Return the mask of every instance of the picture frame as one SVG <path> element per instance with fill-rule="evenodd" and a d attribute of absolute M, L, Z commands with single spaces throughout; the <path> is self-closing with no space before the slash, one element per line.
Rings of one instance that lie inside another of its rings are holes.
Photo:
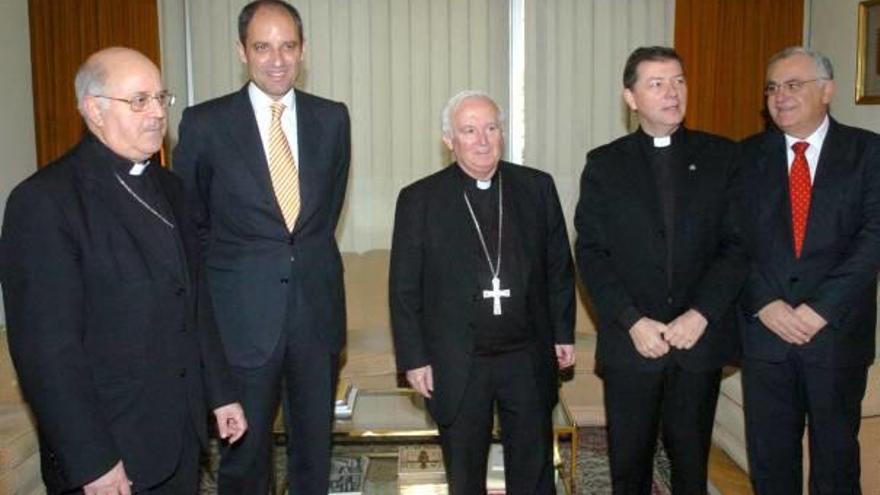
<path fill-rule="evenodd" d="M 856 84 L 856 104 L 880 104 L 880 0 L 867 0 L 859 3 L 858 12 L 858 38 L 856 63 L 857 67 Z"/>

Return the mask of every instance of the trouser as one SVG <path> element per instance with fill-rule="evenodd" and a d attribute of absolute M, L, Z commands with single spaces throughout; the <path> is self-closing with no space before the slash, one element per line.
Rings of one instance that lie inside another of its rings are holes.
<path fill-rule="evenodd" d="M 540 394 L 532 355 L 527 350 L 490 356 L 474 356 L 469 377 L 459 411 L 451 424 L 440 426 L 439 430 L 450 495 L 474 495 L 486 493 L 487 457 L 492 438 L 494 409 L 497 404 L 504 456 L 506 494 L 515 495 L 538 495 L 555 494 L 552 454 L 553 435 L 550 409 Z"/>
<path fill-rule="evenodd" d="M 720 382 L 720 370 L 694 372 L 685 370 L 670 362 L 663 370 L 645 372 L 616 369 L 603 369 L 603 382 L 608 434 L 612 488 L 614 495 L 646 495 L 651 493 L 654 457 L 658 432 L 662 430 L 662 440 L 672 466 L 672 490 L 674 495 L 701 495 L 707 493 L 708 461 L 715 410 Z"/>

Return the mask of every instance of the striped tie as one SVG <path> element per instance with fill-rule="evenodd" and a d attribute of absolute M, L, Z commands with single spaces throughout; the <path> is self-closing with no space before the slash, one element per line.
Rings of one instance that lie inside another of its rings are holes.
<path fill-rule="evenodd" d="M 270 176 L 277 201 L 282 212 L 288 230 L 292 231 L 300 211 L 300 198 L 298 172 L 293 156 L 281 126 L 281 116 L 286 107 L 282 102 L 273 102 L 271 106 L 272 118 L 269 134 L 269 145 L 268 160 Z"/>

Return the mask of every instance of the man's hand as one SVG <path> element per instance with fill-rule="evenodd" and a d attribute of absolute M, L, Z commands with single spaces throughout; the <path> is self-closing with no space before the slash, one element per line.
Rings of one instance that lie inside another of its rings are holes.
<path fill-rule="evenodd" d="M 827 321 L 820 315 L 814 311 L 811 307 L 804 303 L 797 307 L 794 311 L 798 318 L 807 326 L 808 340 L 811 340 L 816 334 L 827 326 Z"/>
<path fill-rule="evenodd" d="M 574 344 L 555 344 L 555 352 L 559 369 L 564 369 L 573 366 L 575 363 L 575 359 Z"/>
<path fill-rule="evenodd" d="M 637 351 L 643 356 L 647 358 L 659 358 L 669 352 L 669 344 L 662 338 L 662 334 L 667 331 L 667 327 L 662 323 L 646 317 L 642 317 L 629 329 L 629 333 Z"/>
<path fill-rule="evenodd" d="M 433 386 L 433 375 L 431 365 L 421 367 L 406 371 L 406 378 L 410 385 L 421 395 L 426 398 L 431 398 L 434 387 Z"/>
<path fill-rule="evenodd" d="M 100 477 L 84 486 L 83 489 L 84 495 L 131 495 L 131 482 L 127 476 L 121 459 L 106 473 Z"/>
<path fill-rule="evenodd" d="M 705 331 L 708 324 L 707 320 L 698 310 L 690 309 L 680 315 L 667 325 L 667 330 L 662 336 L 668 344 L 678 349 L 691 349 L 699 340 Z"/>
<path fill-rule="evenodd" d="M 765 326 L 785 341 L 793 344 L 800 345 L 807 344 L 815 332 L 810 333 L 810 327 L 794 309 L 784 301 L 778 299 L 769 303 L 758 311 L 758 317 Z"/>
<path fill-rule="evenodd" d="M 248 428 L 248 424 L 241 406 L 237 401 L 217 408 L 213 412 L 216 418 L 218 431 L 220 438 L 227 440 L 229 444 L 234 444 L 244 435 Z"/>

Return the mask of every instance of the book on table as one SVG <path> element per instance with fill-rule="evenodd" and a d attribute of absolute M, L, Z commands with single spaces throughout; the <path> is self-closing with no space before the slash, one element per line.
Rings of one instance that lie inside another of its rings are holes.
<path fill-rule="evenodd" d="M 398 456 L 398 484 L 401 495 L 441 495 L 447 493 L 446 478 L 441 449 L 436 445 L 409 445 L 399 447 Z M 502 495 L 506 493 L 504 473 L 503 450 L 501 444 L 493 443 L 490 448 L 488 459 L 486 487 L 488 495 Z"/>
<path fill-rule="evenodd" d="M 336 419 L 351 419 L 358 393 L 358 388 L 350 382 L 340 380 L 337 388 L 337 392 L 334 407 L 334 415 Z"/>
<path fill-rule="evenodd" d="M 369 458 L 365 456 L 335 456 L 331 458 L 329 489 L 329 495 L 364 495 L 364 487 L 366 480 L 366 475 L 369 464 Z"/>

